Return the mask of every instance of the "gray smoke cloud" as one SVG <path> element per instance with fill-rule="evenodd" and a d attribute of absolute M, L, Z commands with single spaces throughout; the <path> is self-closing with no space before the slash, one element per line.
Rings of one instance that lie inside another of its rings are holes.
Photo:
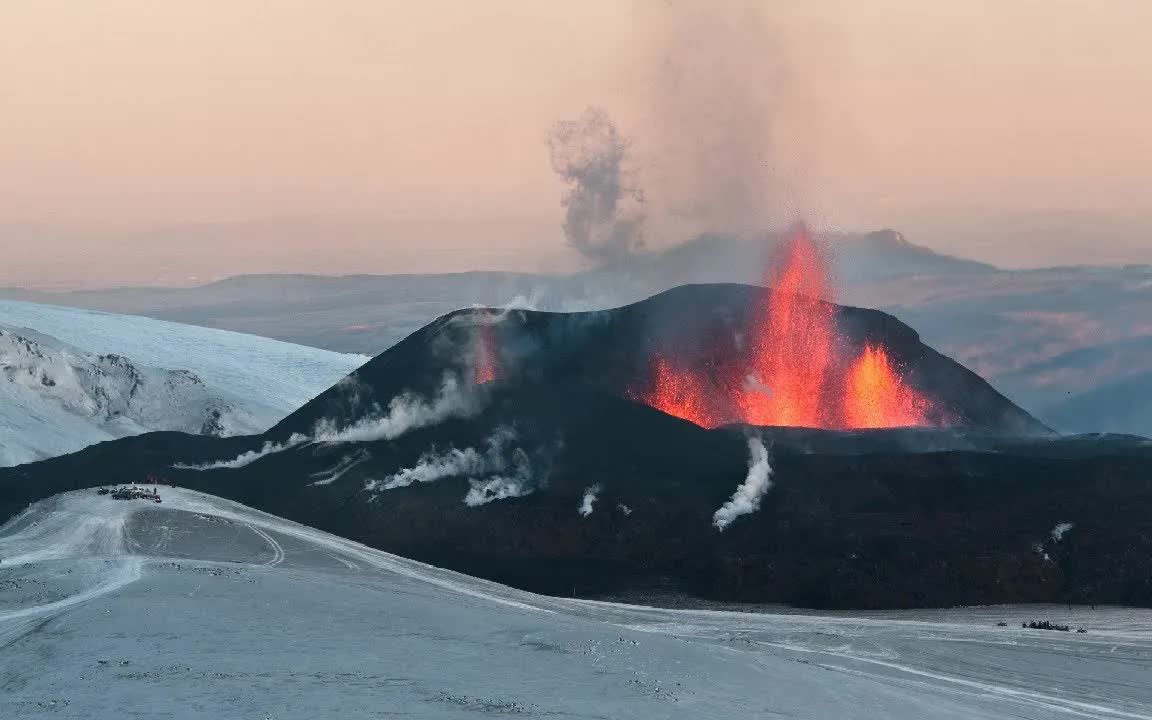
<path fill-rule="evenodd" d="M 809 158 L 812 112 L 791 69 L 787 6 L 764 0 L 670 0 L 642 4 L 642 27 L 652 28 L 650 95 L 650 153 L 651 195 L 660 213 L 680 223 L 688 232 L 746 232 L 762 230 L 773 222 L 790 222 L 798 208 L 797 185 Z"/>
<path fill-rule="evenodd" d="M 561 200 L 566 212 L 563 227 L 568 244 L 596 263 L 609 264 L 622 261 L 642 246 L 642 238 L 644 193 L 631 181 L 627 166 L 631 144 L 618 130 L 604 110 L 592 106 L 578 120 L 557 122 L 548 139 L 552 169 L 569 185 Z"/>
<path fill-rule="evenodd" d="M 756 512 L 759 508 L 763 497 L 771 486 L 772 470 L 768 451 L 760 438 L 752 437 L 747 441 L 750 455 L 748 472 L 744 481 L 726 503 L 714 513 L 713 523 L 718 530 L 723 531 L 738 517 Z"/>
<path fill-rule="evenodd" d="M 566 183 L 564 232 L 570 245 L 598 264 L 612 264 L 628 257 L 649 244 L 664 248 L 701 234 L 756 235 L 818 210 L 808 193 L 820 118 L 797 69 L 804 68 L 806 83 L 820 82 L 815 73 L 830 72 L 831 44 L 823 29 L 817 36 L 787 3 L 774 0 L 643 0 L 634 5 L 636 53 L 626 65 L 641 102 L 631 115 L 635 146 L 602 109 L 590 107 L 580 119 L 558 123 L 549 138 L 552 167 Z"/>

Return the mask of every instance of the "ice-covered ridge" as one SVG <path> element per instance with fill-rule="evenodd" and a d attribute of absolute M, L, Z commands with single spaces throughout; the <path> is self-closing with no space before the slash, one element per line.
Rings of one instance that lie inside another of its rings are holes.
<path fill-rule="evenodd" d="M 244 434 L 263 431 L 362 364 L 368 358 L 331 352 L 243 334 L 136 317 L 11 301 L 0 301 L 0 465 L 13 465 L 75 451 L 94 443 L 157 429 L 220 435 Z"/>

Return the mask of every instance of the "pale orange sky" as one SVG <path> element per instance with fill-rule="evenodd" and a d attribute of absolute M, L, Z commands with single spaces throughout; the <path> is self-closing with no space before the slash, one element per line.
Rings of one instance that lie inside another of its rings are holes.
<path fill-rule="evenodd" d="M 0 4 L 0 241 L 17 249 L 0 283 L 42 284 L 81 272 L 112 279 L 119 254 L 184 242 L 166 226 L 315 216 L 337 218 L 325 253 L 362 252 L 365 272 L 505 264 L 550 267 L 570 262 L 559 231 L 561 187 L 548 165 L 545 137 L 554 121 L 576 116 L 588 105 L 604 106 L 634 142 L 641 173 L 658 149 L 652 72 L 668 41 L 660 27 L 661 0 L 515 0 L 395 2 L 391 0 L 7 0 Z M 764 0 L 765 53 L 739 62 L 750 80 L 783 66 L 788 89 L 773 92 L 775 136 L 764 161 L 780 172 L 764 201 L 845 229 L 898 226 L 914 241 L 996 262 L 1027 265 L 1092 259 L 1152 261 L 1152 139 L 1151 3 L 1140 0 L 828 0 L 799 4 Z M 1100 249 L 1083 230 L 1038 252 L 1031 240 L 998 240 L 978 219 L 1051 211 L 1076 212 L 1124 224 Z M 276 232 L 257 232 L 233 269 L 226 246 L 195 272 L 212 274 L 294 269 L 292 257 L 259 259 L 285 247 Z M 416 248 L 395 223 L 445 224 L 452 232 L 427 232 Z M 343 265 L 316 268 L 318 251 L 300 254 L 300 270 L 348 271 Z M 81 244 L 90 246 L 85 268 L 70 267 L 68 256 Z M 454 230 L 474 222 L 494 230 L 475 239 Z M 20 242 L 29 224 L 50 242 Z M 343 230 L 368 217 L 343 247 Z"/>

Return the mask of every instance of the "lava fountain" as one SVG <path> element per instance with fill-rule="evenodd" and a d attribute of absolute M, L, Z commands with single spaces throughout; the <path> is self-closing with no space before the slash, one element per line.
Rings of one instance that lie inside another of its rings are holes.
<path fill-rule="evenodd" d="M 685 366 L 661 353 L 652 356 L 648 381 L 641 390 L 631 389 L 628 396 L 707 428 L 732 423 L 836 429 L 881 428 L 931 425 L 935 404 L 905 381 L 902 371 L 882 344 L 867 344 L 860 355 L 853 358 L 837 328 L 835 299 L 824 256 L 805 226 L 797 226 L 775 252 L 764 288 L 749 312 L 743 348 L 706 367 Z"/>
<path fill-rule="evenodd" d="M 477 317 L 475 336 L 474 381 L 477 385 L 486 384 L 494 381 L 499 377 L 498 367 L 495 356 L 495 343 L 492 319 L 486 316 Z"/>

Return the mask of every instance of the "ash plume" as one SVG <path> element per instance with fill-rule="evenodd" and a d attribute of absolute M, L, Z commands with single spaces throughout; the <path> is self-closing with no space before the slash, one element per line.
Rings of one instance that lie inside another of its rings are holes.
<path fill-rule="evenodd" d="M 651 76 L 644 85 L 650 89 L 652 194 L 655 207 L 691 232 L 754 232 L 793 214 L 799 198 L 793 197 L 801 168 L 809 163 L 807 137 L 812 131 L 811 108 L 806 106 L 791 66 L 786 6 L 762 0 L 671 0 L 642 5 L 641 26 L 651 30 Z"/>
<path fill-rule="evenodd" d="M 587 517 L 591 515 L 594 509 L 594 504 L 602 490 L 601 485 L 597 484 L 585 489 L 581 504 L 578 511 L 582 517 Z"/>
<path fill-rule="evenodd" d="M 744 481 L 737 489 L 730 499 L 714 514 L 713 523 L 718 530 L 723 531 L 738 517 L 756 512 L 760 508 L 761 499 L 771 486 L 772 471 L 768 451 L 760 438 L 752 437 L 747 441 L 750 455 L 748 472 Z"/>
<path fill-rule="evenodd" d="M 563 230 L 569 245 L 597 264 L 613 264 L 625 259 L 642 246 L 642 237 L 644 193 L 630 182 L 626 167 L 631 144 L 618 130 L 604 110 L 591 106 L 578 120 L 558 122 L 553 129 L 548 140 L 552 168 L 569 187 L 561 199 L 565 210 Z"/>

